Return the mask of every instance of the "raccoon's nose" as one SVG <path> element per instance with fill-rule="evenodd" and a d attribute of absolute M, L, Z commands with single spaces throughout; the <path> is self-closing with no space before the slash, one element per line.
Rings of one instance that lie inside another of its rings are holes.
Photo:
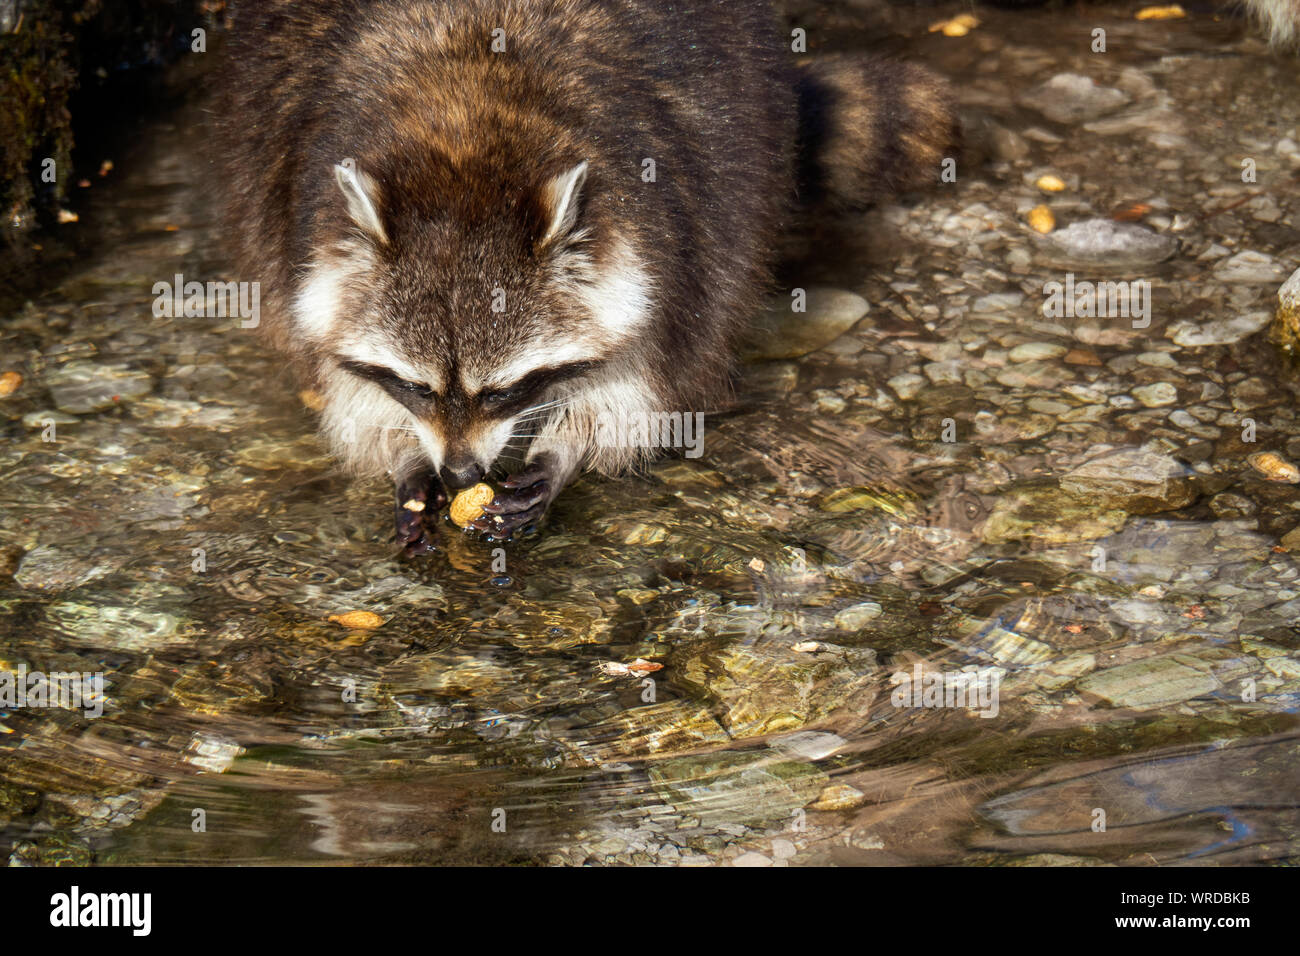
<path fill-rule="evenodd" d="M 449 461 L 440 468 L 439 473 L 443 482 L 449 489 L 456 490 L 463 489 L 475 484 L 481 480 L 485 473 L 484 469 L 471 459 L 453 459 Z"/>

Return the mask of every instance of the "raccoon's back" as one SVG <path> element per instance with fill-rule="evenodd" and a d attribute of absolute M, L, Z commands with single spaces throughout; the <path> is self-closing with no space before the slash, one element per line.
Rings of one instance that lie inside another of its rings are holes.
<path fill-rule="evenodd" d="M 763 286 L 771 240 L 792 190 L 796 103 L 783 58 L 787 45 L 766 4 L 746 0 L 605 0 L 266 0 L 237 7 L 220 112 L 226 125 L 228 206 L 242 268 L 258 273 L 273 287 L 266 299 L 282 303 L 295 269 L 309 259 L 321 221 L 337 203 L 329 170 L 338 161 L 377 144 L 427 139 L 430 149 L 489 147 L 535 164 L 563 145 L 593 167 L 588 208 L 635 235 L 639 246 L 652 252 L 664 370 L 669 375 L 678 349 L 704 356 L 714 377 Z"/>

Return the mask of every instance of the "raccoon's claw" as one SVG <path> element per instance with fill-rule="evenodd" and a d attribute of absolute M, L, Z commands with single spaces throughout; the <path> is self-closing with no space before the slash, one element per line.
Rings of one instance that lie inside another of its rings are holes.
<path fill-rule="evenodd" d="M 548 480 L 550 476 L 548 463 L 544 457 L 535 460 L 518 473 L 508 476 L 500 482 L 504 488 L 524 488 Z"/>
<path fill-rule="evenodd" d="M 551 496 L 549 482 L 541 480 L 511 493 L 500 493 L 482 509 L 489 515 L 504 516 L 532 509 L 536 504 L 548 502 Z M 506 488 L 513 486 L 503 483 Z"/>
<path fill-rule="evenodd" d="M 510 539 L 515 532 L 526 529 L 540 520 L 546 512 L 549 502 L 543 502 L 522 511 L 501 514 L 485 515 L 468 526 L 474 530 L 484 533 L 487 541 L 502 541 Z"/>
<path fill-rule="evenodd" d="M 437 513 L 447 502 L 447 496 L 439 480 L 432 473 L 420 473 L 397 483 L 395 515 L 396 542 L 406 556 L 416 556 L 437 551 L 429 518 Z"/>

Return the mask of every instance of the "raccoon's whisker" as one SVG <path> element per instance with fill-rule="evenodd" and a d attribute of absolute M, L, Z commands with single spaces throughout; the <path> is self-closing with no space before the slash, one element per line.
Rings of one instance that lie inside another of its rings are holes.
<path fill-rule="evenodd" d="M 542 419 L 551 417 L 556 412 L 562 408 L 568 406 L 558 406 L 534 412 L 524 412 L 516 419 L 521 421 Z"/>
<path fill-rule="evenodd" d="M 540 404 L 523 409 L 520 414 L 527 414 L 531 412 L 563 406 L 571 403 L 572 399 L 559 399 L 554 401 Z"/>

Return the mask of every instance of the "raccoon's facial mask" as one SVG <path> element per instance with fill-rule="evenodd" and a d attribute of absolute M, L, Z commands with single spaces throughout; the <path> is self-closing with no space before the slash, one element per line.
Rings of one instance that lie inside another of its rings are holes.
<path fill-rule="evenodd" d="M 472 396 L 443 396 L 429 384 L 404 378 L 396 371 L 371 363 L 340 357 L 338 363 L 340 367 L 358 377 L 378 385 L 397 401 L 422 418 L 439 402 L 453 401 L 464 406 L 463 411 L 496 419 L 508 418 L 526 411 L 547 389 L 580 376 L 598 367 L 599 361 L 580 361 L 558 366 L 535 369 L 507 387 L 483 390 Z"/>
<path fill-rule="evenodd" d="M 356 376 L 378 385 L 397 401 L 415 412 L 422 406 L 427 406 L 437 398 L 438 393 L 428 384 L 409 380 L 400 376 L 396 371 L 380 366 L 352 359 L 340 358 L 339 363 L 340 367 Z"/>
<path fill-rule="evenodd" d="M 596 360 L 570 362 L 564 365 L 539 368 L 528 373 L 510 386 L 480 391 L 474 399 L 483 413 L 496 418 L 510 417 L 529 410 L 550 388 L 583 375 L 597 368 L 601 363 Z"/>

